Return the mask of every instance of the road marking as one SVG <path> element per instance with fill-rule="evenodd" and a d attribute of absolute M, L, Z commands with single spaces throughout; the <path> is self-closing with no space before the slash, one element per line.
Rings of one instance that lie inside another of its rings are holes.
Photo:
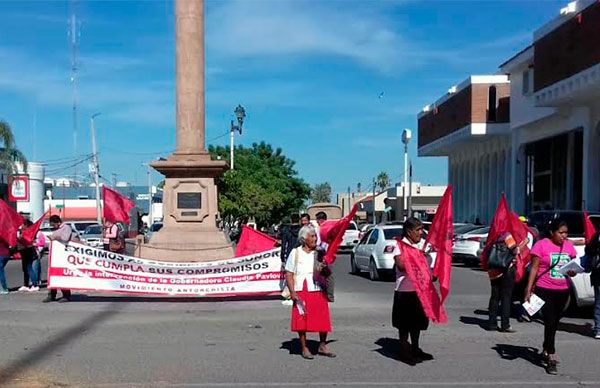
<path fill-rule="evenodd" d="M 596 381 L 564 381 L 499 381 L 487 382 L 475 381 L 453 382 L 425 382 L 421 381 L 417 382 L 400 382 L 396 381 L 384 382 L 379 381 L 345 382 L 340 381 L 334 382 L 306 382 L 302 383 L 284 382 L 279 383 L 271 382 L 222 383 L 167 383 L 169 382 L 139 383 L 102 384 L 92 385 L 95 387 L 120 387 L 124 386 L 133 387 L 138 386 L 149 387 L 153 386 L 162 387 L 294 387 L 317 386 L 341 386 L 345 387 L 352 386 L 455 386 L 562 386 L 600 386 L 600 380 Z"/>

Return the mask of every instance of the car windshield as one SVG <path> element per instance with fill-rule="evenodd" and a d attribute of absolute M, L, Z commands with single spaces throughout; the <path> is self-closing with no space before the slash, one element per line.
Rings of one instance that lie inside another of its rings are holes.
<path fill-rule="evenodd" d="M 93 225 L 97 225 L 97 223 L 95 222 L 78 222 L 73 224 L 76 230 L 80 232 L 85 231 L 88 227 Z"/>
<path fill-rule="evenodd" d="M 391 240 L 401 236 L 402 232 L 402 228 L 385 228 L 387 229 L 383 229 L 384 235 L 386 240 Z"/>
<path fill-rule="evenodd" d="M 468 234 L 485 234 L 489 233 L 490 227 L 482 227 L 484 228 L 480 228 L 469 231 Z"/>
<path fill-rule="evenodd" d="M 98 225 L 91 225 L 86 228 L 84 234 L 102 234 L 102 228 Z"/>
<path fill-rule="evenodd" d="M 454 234 L 456 235 L 466 233 L 472 230 L 478 229 L 479 227 L 475 225 L 471 224 L 465 224 L 463 225 L 459 225 L 454 227 Z"/>
<path fill-rule="evenodd" d="M 159 231 L 162 228 L 163 224 L 153 224 L 150 229 L 150 231 L 155 232 Z"/>
<path fill-rule="evenodd" d="M 559 219 L 564 220 L 567 224 L 569 237 L 583 237 L 584 233 L 583 218 L 583 213 L 578 211 L 541 211 L 532 213 L 530 218 L 528 217 L 530 225 L 535 227 L 542 233 L 546 231 L 551 221 L 555 219 Z M 593 217 L 589 217 L 595 225 L 599 221 L 594 222 Z"/>

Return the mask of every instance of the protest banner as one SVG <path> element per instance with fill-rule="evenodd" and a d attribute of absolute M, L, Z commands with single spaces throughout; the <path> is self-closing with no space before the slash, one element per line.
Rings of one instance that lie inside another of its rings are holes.
<path fill-rule="evenodd" d="M 53 240 L 50 251 L 48 274 L 48 288 L 103 292 L 110 292 L 165 296 L 210 297 L 259 295 L 279 294 L 283 287 L 284 279 L 279 248 L 231 259 L 208 262 L 162 262 L 127 256 L 75 243 L 63 244 Z"/>

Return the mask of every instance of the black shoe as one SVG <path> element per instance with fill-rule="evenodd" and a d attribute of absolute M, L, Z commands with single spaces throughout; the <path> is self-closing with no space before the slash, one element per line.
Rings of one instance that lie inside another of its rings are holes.
<path fill-rule="evenodd" d="M 412 354 L 414 357 L 423 361 L 427 361 L 435 359 L 433 358 L 435 357 L 431 354 L 424 352 L 422 349 L 418 348 L 413 348 L 412 350 Z"/>
<path fill-rule="evenodd" d="M 49 296 L 45 298 L 42 302 L 43 303 L 55 302 L 56 300 L 56 299 Z"/>
<path fill-rule="evenodd" d="M 407 343 L 406 345 L 402 345 L 400 346 L 400 350 L 398 356 L 399 361 L 403 362 L 408 365 L 413 366 L 414 366 L 418 363 L 422 362 L 423 361 L 419 359 L 414 356 L 409 345 Z"/>
<path fill-rule="evenodd" d="M 547 373 L 552 375 L 556 375 L 558 374 L 557 369 L 557 363 L 552 360 L 547 364 L 546 368 L 545 368 Z"/>

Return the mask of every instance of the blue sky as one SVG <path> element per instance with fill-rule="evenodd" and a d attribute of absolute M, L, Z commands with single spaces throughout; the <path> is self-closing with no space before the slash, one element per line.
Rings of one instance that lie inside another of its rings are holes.
<path fill-rule="evenodd" d="M 283 149 L 286 155 L 297 162 L 298 173 L 309 183 L 330 182 L 335 192 L 355 189 L 358 182 L 367 189 L 374 175 L 385 170 L 394 182 L 400 181 L 403 168 L 401 133 L 403 128 L 417 129 L 416 115 L 422 107 L 471 74 L 495 74 L 498 65 L 529 44 L 534 30 L 555 16 L 566 1 L 307 1 L 245 0 L 241 1 L 206 1 L 206 138 L 210 144 L 228 144 L 227 130 L 235 107 L 242 103 L 247 113 L 243 135 L 235 140 L 246 145 L 263 140 Z M 96 120 L 102 175 L 143 185 L 146 181 L 145 162 L 167 154 L 174 149 L 174 4 L 170 1 L 76 1 L 75 8 L 80 21 L 79 72 L 78 154 L 90 154 L 89 119 L 94 112 L 103 112 Z M 51 161 L 47 169 L 54 178 L 75 173 L 66 158 L 74 158 L 68 22 L 71 1 L 0 1 L 0 118 L 11 123 L 19 146 L 32 161 Z M 446 158 L 417 158 L 416 140 L 409 145 L 415 182 L 442 184 L 446 183 Z M 78 173 L 88 173 L 86 164 L 78 165 Z M 152 173 L 154 182 L 161 180 L 159 173 Z"/>

